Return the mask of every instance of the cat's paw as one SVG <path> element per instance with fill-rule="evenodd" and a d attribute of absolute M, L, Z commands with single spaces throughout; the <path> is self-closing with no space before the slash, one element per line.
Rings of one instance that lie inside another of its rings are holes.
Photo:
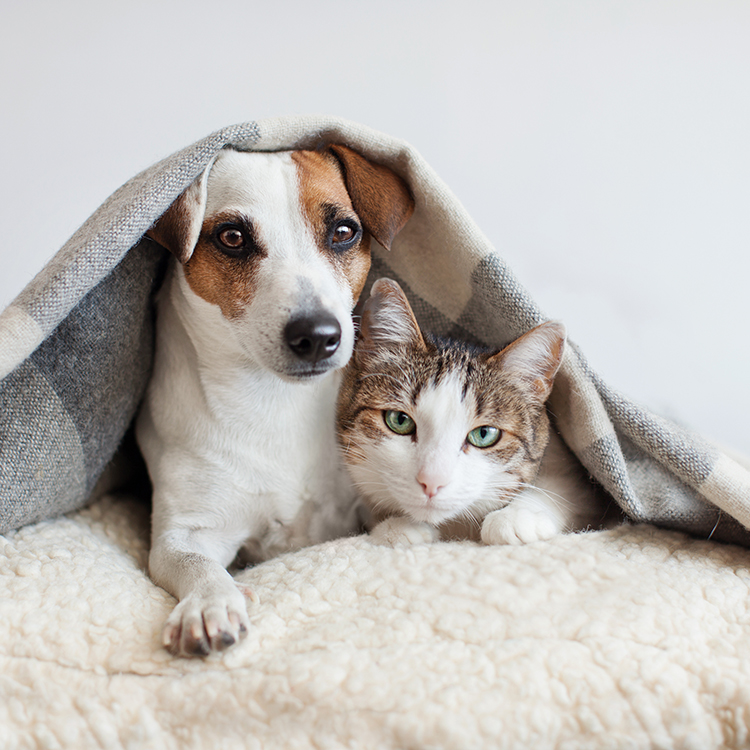
<path fill-rule="evenodd" d="M 512 503 L 504 508 L 490 513 L 484 519 L 481 530 L 481 538 L 484 543 L 490 545 L 508 544 L 513 545 L 527 544 L 538 541 L 550 539 L 560 533 L 558 525 L 553 518 L 542 510 L 534 510 Z"/>
<path fill-rule="evenodd" d="M 369 534 L 376 544 L 392 546 L 399 544 L 406 544 L 410 545 L 430 543 L 437 540 L 439 532 L 432 526 L 425 523 L 417 523 L 405 517 L 390 517 L 378 524 Z"/>

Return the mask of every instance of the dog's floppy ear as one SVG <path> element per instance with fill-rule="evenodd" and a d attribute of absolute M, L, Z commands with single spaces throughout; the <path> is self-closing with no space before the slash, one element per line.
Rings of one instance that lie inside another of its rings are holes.
<path fill-rule="evenodd" d="M 393 239 L 406 223 L 413 213 L 414 203 L 410 190 L 404 181 L 387 167 L 371 162 L 350 148 L 339 144 L 331 144 L 329 149 L 339 162 L 343 170 L 344 180 L 355 210 L 362 220 L 366 230 L 386 249 L 390 249 Z"/>
<path fill-rule="evenodd" d="M 177 259 L 183 264 L 189 260 L 198 241 L 204 217 L 206 204 L 208 174 L 211 167 L 211 163 L 198 178 L 180 195 L 145 234 L 174 254 Z"/>

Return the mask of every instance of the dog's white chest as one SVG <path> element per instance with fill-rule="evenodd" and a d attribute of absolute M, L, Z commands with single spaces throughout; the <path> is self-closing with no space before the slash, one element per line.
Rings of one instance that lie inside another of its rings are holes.
<path fill-rule="evenodd" d="M 241 373 L 235 378 L 208 389 L 206 397 L 215 432 L 214 442 L 219 451 L 226 451 L 227 470 L 235 482 L 254 494 L 289 495 L 294 497 L 318 495 L 326 487 L 330 490 L 338 462 L 334 429 L 333 412 L 336 389 L 336 375 L 330 374 L 324 381 L 308 385 L 288 384 L 272 376 L 246 375 Z"/>
<path fill-rule="evenodd" d="M 339 460 L 333 417 L 338 377 L 333 373 L 311 384 L 287 383 L 272 375 L 239 371 L 234 373 L 219 372 L 219 382 L 204 383 L 211 431 L 212 462 L 224 472 L 223 485 L 234 495 L 232 504 L 239 516 L 238 520 L 261 547 L 265 558 L 284 549 L 321 541 L 351 530 L 348 510 L 353 501 L 354 493 Z"/>

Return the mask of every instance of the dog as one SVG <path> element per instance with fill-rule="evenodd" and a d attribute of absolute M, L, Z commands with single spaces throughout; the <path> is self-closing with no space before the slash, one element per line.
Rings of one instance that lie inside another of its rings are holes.
<path fill-rule="evenodd" d="M 334 418 L 339 372 L 352 355 L 355 334 L 352 312 L 369 273 L 371 237 L 387 249 L 411 215 L 415 205 L 407 184 L 395 173 L 341 144 L 315 151 L 251 152 L 224 150 L 146 233 L 173 255 L 158 299 L 154 368 L 136 424 L 136 436 L 153 485 L 152 544 L 148 566 L 152 580 L 179 599 L 163 630 L 163 645 L 175 655 L 210 655 L 232 646 L 248 633 L 249 622 L 245 597 L 253 594 L 240 588 L 227 570 L 241 552 L 254 561 L 353 532 L 356 525 L 356 496 L 338 457 Z"/>

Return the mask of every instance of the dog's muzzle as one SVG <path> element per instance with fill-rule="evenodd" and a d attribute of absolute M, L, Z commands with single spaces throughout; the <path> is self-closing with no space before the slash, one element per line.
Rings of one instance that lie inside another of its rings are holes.
<path fill-rule="evenodd" d="M 298 359 L 313 365 L 329 358 L 337 351 L 341 342 L 341 327 L 337 319 L 328 313 L 319 313 L 293 319 L 286 326 L 284 330 L 285 340 L 289 348 Z"/>

